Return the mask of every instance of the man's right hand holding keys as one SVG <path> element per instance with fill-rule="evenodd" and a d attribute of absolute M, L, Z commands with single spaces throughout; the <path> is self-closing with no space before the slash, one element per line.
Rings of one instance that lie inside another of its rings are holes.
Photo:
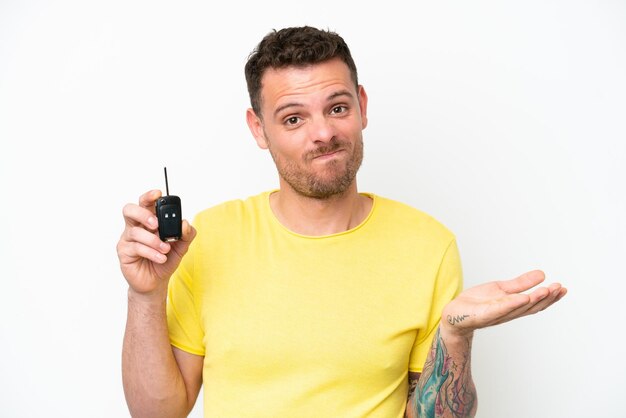
<path fill-rule="evenodd" d="M 124 341 L 122 361 L 124 390 L 132 417 L 169 417 L 186 416 L 192 409 L 202 384 L 203 357 L 191 354 L 171 346 L 167 329 L 166 308 L 167 291 L 169 279 L 181 262 L 196 234 L 196 230 L 184 219 L 182 226 L 182 239 L 171 243 L 162 242 L 158 234 L 158 222 L 155 213 L 155 203 L 161 196 L 160 190 L 153 190 L 142 195 L 137 204 L 126 204 L 123 209 L 125 228 L 116 247 L 122 272 L 129 285 L 128 300 L 128 315 Z"/>

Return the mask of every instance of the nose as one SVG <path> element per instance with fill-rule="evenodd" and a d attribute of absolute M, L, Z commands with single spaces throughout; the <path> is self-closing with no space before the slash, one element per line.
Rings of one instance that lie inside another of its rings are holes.
<path fill-rule="evenodd" d="M 335 137 L 336 133 L 335 129 L 333 125 L 332 121 L 322 116 L 312 119 L 309 125 L 309 137 L 313 142 L 320 143 L 328 143 Z"/>

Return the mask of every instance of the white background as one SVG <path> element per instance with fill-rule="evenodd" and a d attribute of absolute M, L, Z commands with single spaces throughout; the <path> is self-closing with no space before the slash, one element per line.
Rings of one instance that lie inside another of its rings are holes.
<path fill-rule="evenodd" d="M 0 415 L 4 417 L 128 417 L 121 384 L 120 355 L 126 308 L 126 284 L 118 269 L 115 245 L 123 227 L 121 207 L 148 189 L 163 187 L 162 166 L 168 165 L 171 192 L 182 197 L 184 214 L 189 218 L 203 208 L 232 198 L 243 198 L 278 185 L 271 158 L 255 146 L 243 118 L 248 104 L 243 69 L 248 53 L 270 29 L 307 24 L 338 31 L 350 45 L 370 101 L 364 165 L 359 178 L 360 189 L 403 201 L 432 214 L 457 234 L 468 286 L 490 280 L 511 278 L 529 269 L 542 268 L 550 281 L 562 281 L 570 294 L 554 308 L 535 316 L 476 333 L 472 367 L 479 392 L 479 417 L 623 417 L 624 349 L 620 339 L 626 319 L 624 301 L 626 137 L 626 4 L 622 1 L 503 1 L 419 2 L 407 9 L 404 3 L 380 2 L 373 6 L 337 1 L 296 2 L 262 1 L 257 2 L 69 1 L 0 1 L 0 158 L 1 192 Z M 201 417 L 201 400 L 192 415 Z"/>

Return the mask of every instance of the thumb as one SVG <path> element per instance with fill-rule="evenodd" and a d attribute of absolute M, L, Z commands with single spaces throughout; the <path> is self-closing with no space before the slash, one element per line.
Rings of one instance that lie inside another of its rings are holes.
<path fill-rule="evenodd" d="M 187 220 L 183 220 L 182 225 L 182 235 L 180 240 L 170 243 L 173 251 L 181 258 L 185 255 L 191 243 L 194 239 L 197 234 L 196 230 Z"/>
<path fill-rule="evenodd" d="M 192 242 L 196 235 L 197 231 L 193 227 L 187 220 L 183 220 L 182 225 L 182 234 L 181 241 L 184 242 L 189 243 L 186 245 L 188 245 Z"/>

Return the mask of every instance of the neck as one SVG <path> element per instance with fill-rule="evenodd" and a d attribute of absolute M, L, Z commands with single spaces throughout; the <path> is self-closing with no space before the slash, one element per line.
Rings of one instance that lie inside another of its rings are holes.
<path fill-rule="evenodd" d="M 358 226 L 368 215 L 372 206 L 372 201 L 369 197 L 358 194 L 355 182 L 354 183 L 344 193 L 323 199 L 313 198 L 301 195 L 289 187 L 283 187 L 277 192 L 270 195 L 270 207 L 280 223 L 295 233 L 311 236 L 323 236 L 343 232 Z"/>

